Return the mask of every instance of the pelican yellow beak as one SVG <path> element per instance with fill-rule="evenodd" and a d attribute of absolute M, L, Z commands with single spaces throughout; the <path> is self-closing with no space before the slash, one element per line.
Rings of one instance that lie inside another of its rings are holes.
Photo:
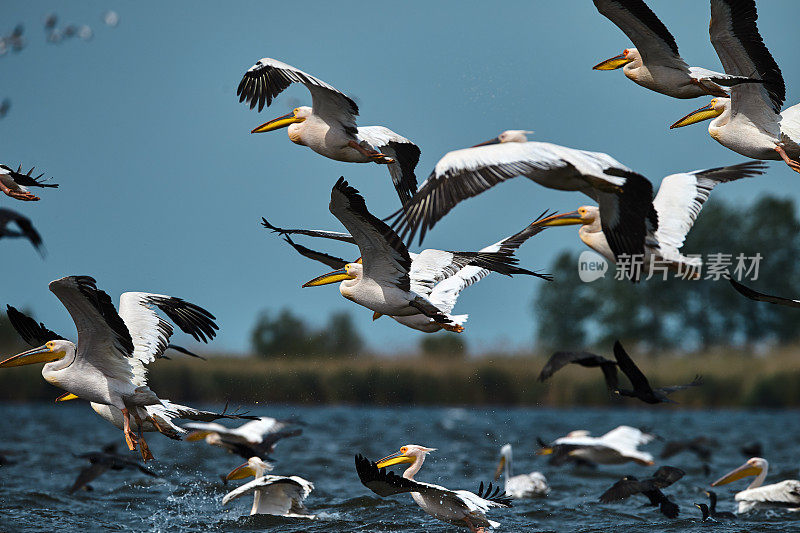
<path fill-rule="evenodd" d="M 553 453 L 553 448 L 551 447 L 543 447 L 545 448 L 541 448 L 534 453 L 537 455 L 549 455 Z"/>
<path fill-rule="evenodd" d="M 184 439 L 185 441 L 194 442 L 202 440 L 212 432 L 204 430 L 195 430 L 188 434 Z"/>
<path fill-rule="evenodd" d="M 39 363 L 48 363 L 60 359 L 67 354 L 62 351 L 53 351 L 51 347 L 46 345 L 19 354 L 0 362 L 0 368 L 4 368 Z"/>
<path fill-rule="evenodd" d="M 257 476 L 255 471 L 247 462 L 231 471 L 226 477 L 226 480 L 234 480 L 243 479 L 252 476 Z"/>
<path fill-rule="evenodd" d="M 579 212 L 577 211 L 554 215 L 541 220 L 536 224 L 539 226 L 551 227 L 555 226 L 578 225 L 585 224 Z"/>
<path fill-rule="evenodd" d="M 710 103 L 688 114 L 670 126 L 670 129 L 681 127 L 697 123 L 706 120 L 715 118 L 722 114 L 723 110 L 715 108 L 716 99 L 712 99 Z"/>
<path fill-rule="evenodd" d="M 302 285 L 303 288 L 307 287 L 320 286 L 338 282 L 350 279 L 355 279 L 355 277 L 348 273 L 347 269 L 343 268 L 318 277 L 311 280 Z"/>
<path fill-rule="evenodd" d="M 251 133 L 260 133 L 272 131 L 286 127 L 294 123 L 304 122 L 305 118 L 299 118 L 295 116 L 295 110 L 289 113 L 271 120 L 259 126 L 251 131 Z"/>
<path fill-rule="evenodd" d="M 630 59 L 624 52 L 619 55 L 606 60 L 594 66 L 592 70 L 613 70 L 618 69 L 622 67 L 633 60 L 631 58 Z"/>
<path fill-rule="evenodd" d="M 496 469 L 494 476 L 494 481 L 497 481 L 500 477 L 502 473 L 504 467 L 506 463 L 506 458 L 505 456 L 501 456 L 500 460 Z"/>
<path fill-rule="evenodd" d="M 79 397 L 74 394 L 70 393 L 64 393 L 55 399 L 55 402 L 61 402 L 79 399 Z"/>
<path fill-rule="evenodd" d="M 405 463 L 412 463 L 415 461 L 415 457 L 407 456 L 403 451 L 399 451 L 386 457 L 377 462 L 376 466 L 379 468 Z"/>
<path fill-rule="evenodd" d="M 496 144 L 500 144 L 501 142 L 498 136 L 494 138 L 489 140 L 472 146 L 472 148 Z"/>
<path fill-rule="evenodd" d="M 749 476 L 756 476 L 763 472 L 761 468 L 752 465 L 746 462 L 745 464 L 730 472 L 714 482 L 710 484 L 713 487 L 730 483 Z"/>

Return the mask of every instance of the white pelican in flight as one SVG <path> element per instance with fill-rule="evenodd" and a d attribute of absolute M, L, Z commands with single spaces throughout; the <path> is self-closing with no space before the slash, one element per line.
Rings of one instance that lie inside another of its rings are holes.
<path fill-rule="evenodd" d="M 283 516 L 295 518 L 315 518 L 308 511 L 304 505 L 304 501 L 314 488 L 313 483 L 297 476 L 264 475 L 273 469 L 272 465 L 257 457 L 250 457 L 246 463 L 236 468 L 226 476 L 226 480 L 243 479 L 253 475 L 255 479 L 233 490 L 223 497 L 222 504 L 225 505 L 233 499 L 250 494 L 254 495 L 253 505 L 249 515 L 263 514 Z"/>
<path fill-rule="evenodd" d="M 656 262 L 693 277 L 699 275 L 702 262 L 699 257 L 685 257 L 680 251 L 687 235 L 714 187 L 720 183 L 763 174 L 766 165 L 760 162 L 750 161 L 741 164 L 670 175 L 663 179 L 656 195 L 651 204 L 656 216 L 650 218 L 651 225 L 648 229 L 642 263 L 645 272 L 649 272 L 656 266 Z M 609 245 L 602 227 L 601 210 L 595 206 L 582 206 L 578 210 L 550 217 L 541 223 L 546 226 L 581 225 L 578 234 L 582 242 L 612 262 L 616 262 L 614 253 Z"/>
<path fill-rule="evenodd" d="M 627 48 L 619 55 L 604 61 L 593 67 L 596 70 L 613 70 L 621 68 L 626 77 L 637 84 L 653 91 L 677 98 L 686 99 L 709 95 L 727 97 L 727 91 L 723 86 L 728 87 L 743 83 L 759 83 L 759 79 L 750 79 L 751 73 L 744 75 L 735 75 L 717 72 L 698 67 L 689 67 L 679 54 L 677 45 L 673 36 L 661 21 L 642 0 L 593 0 L 599 12 L 610 20 L 628 36 L 637 48 Z"/>
<path fill-rule="evenodd" d="M 269 454 L 273 453 L 276 443 L 283 438 L 297 436 L 303 433 L 301 429 L 283 431 L 289 426 L 296 422 L 289 420 L 279 420 L 269 417 L 261 417 L 255 420 L 250 421 L 236 428 L 229 428 L 218 423 L 188 423 L 183 426 L 192 432 L 186 437 L 186 441 L 197 441 L 204 440 L 208 444 L 223 448 L 246 459 L 253 457 L 259 457 L 269 460 Z"/>
<path fill-rule="evenodd" d="M 622 425 L 599 437 L 592 437 L 587 430 L 577 430 L 555 440 L 552 445 L 545 447 L 537 451 L 537 455 L 545 455 L 564 450 L 572 459 L 580 459 L 600 464 L 623 464 L 629 462 L 634 462 L 641 465 L 650 466 L 654 464 L 653 457 L 650 453 L 638 450 L 638 446 L 646 444 L 653 440 L 654 436 L 643 432 L 639 429 Z"/>
<path fill-rule="evenodd" d="M 436 449 L 417 445 L 405 445 L 397 452 L 373 463 L 361 455 L 356 456 L 356 469 L 362 484 L 380 496 L 386 496 L 403 493 L 410 493 L 414 501 L 428 514 L 438 519 L 455 525 L 468 527 L 472 532 L 483 532 L 485 527 L 498 527 L 500 524 L 487 518 L 486 514 L 492 507 L 511 507 L 511 499 L 497 489 L 492 493 L 490 484 L 484 492 L 482 482 L 478 494 L 463 490 L 451 490 L 441 486 L 417 481 L 413 478 L 419 471 L 428 453 Z M 411 464 L 403 473 L 402 477 L 386 471 L 385 467 L 405 463 Z"/>
<path fill-rule="evenodd" d="M 41 180 L 42 174 L 38 176 L 32 176 L 33 167 L 26 173 L 22 173 L 20 166 L 15 172 L 11 167 L 4 164 L 0 164 L 0 191 L 12 198 L 24 201 L 37 201 L 41 199 L 31 193 L 28 187 L 52 188 L 57 188 L 59 184 L 46 183 L 46 180 Z"/>
<path fill-rule="evenodd" d="M 748 476 L 757 476 L 749 486 L 735 495 L 735 500 L 739 502 L 738 513 L 744 513 L 754 509 L 773 508 L 781 508 L 795 510 L 800 510 L 800 480 L 785 480 L 778 483 L 762 486 L 768 474 L 768 461 L 759 457 L 754 457 L 738 468 L 730 472 L 710 485 L 714 487 L 730 483 Z"/>
<path fill-rule="evenodd" d="M 531 472 L 527 474 L 512 475 L 512 448 L 511 444 L 505 444 L 501 449 L 499 462 L 495 473 L 494 480 L 497 481 L 502 474 L 505 479 L 505 485 L 504 489 L 507 496 L 518 499 L 543 497 L 549 494 L 550 488 L 544 475 L 540 472 Z"/>
<path fill-rule="evenodd" d="M 757 12 L 754 0 L 712 0 L 711 40 L 727 73 L 732 74 L 758 73 L 764 84 L 739 85 L 732 88 L 729 97 L 713 98 L 709 104 L 687 115 L 673 124 L 671 128 L 681 127 L 712 118 L 708 130 L 711 137 L 724 146 L 740 154 L 753 159 L 772 160 L 783 160 L 793 171 L 800 172 L 800 103 L 781 112 L 785 97 L 785 83 L 780 69 L 761 38 L 756 24 Z"/>
<path fill-rule="evenodd" d="M 289 139 L 296 144 L 303 145 L 328 158 L 345 162 L 386 164 L 401 202 L 405 204 L 418 188 L 414 171 L 420 156 L 420 150 L 413 142 L 382 126 L 357 127 L 356 122 L 358 107 L 353 100 L 327 83 L 292 66 L 272 58 L 262 58 L 244 74 L 237 91 L 240 102 L 247 101 L 252 109 L 257 105 L 259 112 L 292 83 L 301 83 L 307 87 L 312 97 L 312 107 L 304 106 L 296 108 L 290 113 L 269 121 L 254 129 L 251 133 L 267 132 L 287 127 Z"/>
<path fill-rule="evenodd" d="M 428 231 L 459 202 L 475 196 L 502 182 L 518 176 L 524 176 L 541 185 L 552 189 L 582 192 L 598 202 L 603 216 L 603 229 L 614 254 L 643 254 L 652 189 L 651 183 L 644 177 L 632 171 L 607 154 L 580 150 L 543 142 L 528 142 L 524 130 L 508 130 L 491 140 L 473 147 L 449 152 L 438 162 L 430 175 L 404 209 L 398 211 L 393 226 L 403 239 L 411 240 L 420 229 L 420 243 Z"/>
<path fill-rule="evenodd" d="M 163 295 L 138 292 L 123 293 L 120 298 L 119 312 L 115 309 L 110 297 L 96 286 L 95 280 L 88 276 L 69 276 L 50 282 L 49 287 L 67 309 L 74 321 L 78 332 L 77 345 L 60 337 L 46 342 L 43 346 L 22 353 L 0 362 L 0 368 L 46 362 L 41 372 L 45 380 L 82 399 L 119 410 L 126 442 L 130 450 L 135 450 L 138 443 L 144 460 L 153 458 L 141 433 L 145 419 L 161 432 L 158 419 L 151 416 L 146 407 L 157 405 L 166 406 L 147 385 L 145 365 L 160 357 L 166 349 L 173 330 L 171 325 L 156 313 L 156 309 L 160 310 L 185 332 L 204 342 L 216 335 L 214 317 L 207 311 L 182 299 Z M 132 414 L 140 430 L 138 439 L 131 427 L 130 419 Z"/>
<path fill-rule="evenodd" d="M 5 238 L 22 238 L 26 239 L 30 242 L 40 255 L 44 256 L 44 251 L 43 242 L 41 236 L 34 226 L 30 219 L 19 213 L 10 209 L 0 208 L 0 239 Z M 11 224 L 16 224 L 17 230 L 11 229 Z"/>
<path fill-rule="evenodd" d="M 415 263 L 425 259 L 424 254 L 409 253 L 412 259 L 411 282 L 425 288 L 425 296 L 436 306 L 451 317 L 454 323 L 463 328 L 469 315 L 451 315 L 462 290 L 480 281 L 492 272 L 488 269 L 470 265 L 453 265 L 455 270 L 450 276 L 433 285 L 418 277 L 424 272 L 423 268 L 415 267 Z M 264 227 L 283 235 L 288 243 L 301 255 L 320 262 L 334 269 L 344 268 L 348 261 L 295 243 L 288 235 L 297 234 L 338 240 L 355 244 L 355 241 L 350 234 L 318 230 L 285 229 L 273 226 L 262 218 Z M 545 219 L 543 215 L 519 232 L 480 250 L 481 253 L 501 253 L 511 255 L 527 240 L 545 229 L 541 222 Z M 418 313 L 414 315 L 390 317 L 408 327 L 427 333 L 433 333 L 443 329 L 443 325 L 422 313 Z M 545 274 L 531 273 L 536 276 L 546 280 L 553 279 Z M 379 318 L 382 314 L 374 313 L 373 320 Z M 528 270 L 517 272 L 528 274 Z"/>
<path fill-rule="evenodd" d="M 369 212 L 362 196 L 341 177 L 332 189 L 330 211 L 346 227 L 361 252 L 360 260 L 347 264 L 342 268 L 308 281 L 303 287 L 319 286 L 339 282 L 342 296 L 379 314 L 393 316 L 409 316 L 421 314 L 441 324 L 444 329 L 459 332 L 464 330 L 454 318 L 438 307 L 428 298 L 431 288 L 466 265 L 473 265 L 508 275 L 529 272 L 516 267 L 517 260 L 510 253 L 492 252 L 450 252 L 428 249 L 420 253 L 414 262 L 399 236 L 382 221 Z"/>

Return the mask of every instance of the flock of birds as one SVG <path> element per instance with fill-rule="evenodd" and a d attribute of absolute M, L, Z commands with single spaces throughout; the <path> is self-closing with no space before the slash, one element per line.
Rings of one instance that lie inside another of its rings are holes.
<path fill-rule="evenodd" d="M 767 166 L 759 161 L 668 175 L 654 196 L 651 181 L 606 154 L 528 140 L 526 130 L 508 130 L 485 142 L 445 154 L 420 187 L 414 173 L 421 151 L 411 140 L 383 126 L 357 127 L 358 106 L 350 97 L 324 81 L 277 59 L 263 58 L 246 71 L 238 87 L 239 100 L 260 111 L 293 83 L 301 83 L 311 92 L 312 106 L 298 107 L 251 130 L 255 134 L 286 128 L 290 140 L 338 162 L 385 164 L 402 207 L 384 220 L 371 213 L 363 196 L 342 177 L 332 187 L 329 210 L 348 232 L 281 228 L 263 219 L 264 227 L 283 236 L 297 252 L 334 270 L 304 283 L 304 288 L 339 283 L 340 295 L 372 311 L 374 320 L 384 315 L 421 332 L 462 331 L 469 315 L 452 314 L 460 292 L 493 272 L 550 279 L 549 275 L 520 267 L 514 251 L 548 227 L 579 224 L 581 241 L 620 266 L 624 256 L 644 256 L 643 264 L 630 266 L 629 278 L 636 283 L 657 258 L 679 271 L 698 266 L 698 259 L 682 255 L 683 242 L 712 190 L 719 184 L 764 174 Z M 91 276 L 66 276 L 48 285 L 70 314 L 78 331 L 75 344 L 11 306 L 6 309 L 10 322 L 32 349 L 0 362 L 0 368 L 44 362 L 43 379 L 67 391 L 58 400 L 86 399 L 94 411 L 121 430 L 128 448 L 139 451 L 144 461 L 154 458 L 142 433 L 155 431 L 173 439 L 204 440 L 248 459 L 225 479 L 256 478 L 226 495 L 223 502 L 254 493 L 252 513 L 310 517 L 303 503 L 314 485 L 301 477 L 271 475 L 270 453 L 279 439 L 301 433 L 286 428 L 289 422 L 234 413 L 203 411 L 158 397 L 147 385 L 147 366 L 171 349 L 195 355 L 169 343 L 175 327 L 204 344 L 216 337 L 216 318 L 204 308 L 177 297 L 141 292 L 123 292 L 117 307 Z M 758 32 L 755 0 L 711 0 L 711 40 L 725 73 L 686 65 L 670 32 L 642 0 L 593 0 L 597 10 L 620 28 L 636 46 L 595 66 L 597 70 L 623 69 L 625 76 L 641 86 L 675 98 L 714 97 L 709 104 L 675 122 L 677 128 L 711 118 L 709 135 L 731 150 L 756 160 L 783 160 L 793 171 L 800 171 L 800 105 L 781 111 L 786 92 L 781 72 Z M 407 492 L 424 511 L 438 519 L 476 531 L 500 525 L 486 517 L 489 510 L 511 506 L 513 498 L 542 497 L 550 491 L 543 474 L 511 475 L 511 444 L 502 448 L 495 481 L 505 474 L 505 490 L 490 484 L 474 493 L 415 480 L 431 447 L 410 444 L 376 462 L 357 455 L 354 466 L 363 485 L 382 497 Z M 476 251 L 423 250 L 415 254 L 407 248 L 418 234 L 420 245 L 428 231 L 457 204 L 519 175 L 547 188 L 582 192 L 597 203 L 564 214 L 545 212 L 520 231 Z M 638 429 L 622 426 L 598 438 L 577 430 L 539 450 L 557 462 L 654 465 L 653 456 L 636 448 L 653 438 Z M 600 368 L 611 392 L 653 404 L 668 402 L 670 393 L 702 384 L 699 377 L 687 385 L 653 388 L 618 341 L 613 347 L 614 361 L 591 353 L 561 352 L 554 354 L 541 373 L 542 382 L 568 363 Z M 740 512 L 763 506 L 800 509 L 800 482 L 792 480 L 762 487 L 769 465 L 757 456 L 715 482 L 715 486 L 756 475 L 749 488 L 736 494 Z M 640 492 L 668 518 L 678 516 L 678 507 L 661 491 L 685 475 L 678 467 L 662 466 L 647 480 L 626 476 L 600 496 L 600 502 L 618 501 Z M 0 164 L 0 191 L 15 200 L 39 201 L 30 189 L 58 187 L 31 171 Z M 71 489 L 78 490 L 103 471 L 134 467 L 149 475 L 150 470 L 109 448 L 82 456 L 91 463 Z M 27 216 L 0 208 L 0 237 L 23 237 L 43 252 L 42 239 Z M 357 260 L 346 260 L 295 243 L 295 234 L 352 243 L 358 248 Z M 796 300 L 762 294 L 731 279 L 734 288 L 751 299 L 798 307 Z M 235 430 L 212 421 L 217 419 L 252 419 Z M 725 518 L 712 504 L 697 504 L 705 517 Z M 630 380 L 631 389 L 620 388 L 617 368 Z M 401 476 L 386 469 L 397 464 L 409 464 Z"/>

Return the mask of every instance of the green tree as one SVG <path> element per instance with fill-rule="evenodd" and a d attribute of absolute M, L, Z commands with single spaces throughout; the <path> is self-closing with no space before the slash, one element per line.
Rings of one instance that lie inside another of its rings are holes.
<path fill-rule="evenodd" d="M 305 355 L 315 355 L 319 353 L 318 335 L 310 330 L 303 320 L 295 315 L 289 309 L 282 309 L 275 318 L 268 312 L 262 313 L 257 322 L 251 335 L 251 342 L 254 352 L 265 357 L 293 357 Z"/>
<path fill-rule="evenodd" d="M 356 329 L 350 314 L 346 312 L 336 312 L 330 318 L 327 327 L 318 334 L 320 338 L 320 343 L 324 348 L 324 354 L 337 357 L 358 355 L 362 350 L 364 346 L 363 340 Z"/>
<path fill-rule="evenodd" d="M 441 333 L 437 334 L 428 334 L 421 338 L 419 346 L 424 357 L 447 359 L 464 358 L 466 354 L 466 344 L 460 334 L 454 333 Z"/>

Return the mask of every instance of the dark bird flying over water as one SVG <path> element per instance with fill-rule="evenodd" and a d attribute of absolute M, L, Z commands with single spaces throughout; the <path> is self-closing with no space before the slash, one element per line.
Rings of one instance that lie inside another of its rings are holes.
<path fill-rule="evenodd" d="M 688 384 L 657 388 L 653 389 L 645 376 L 641 371 L 634 363 L 622 346 L 619 341 L 616 341 L 614 347 L 614 355 L 620 370 L 625 374 L 631 383 L 633 390 L 617 389 L 613 392 L 624 396 L 637 398 L 646 403 L 655 404 L 669 402 L 675 402 L 667 397 L 668 394 L 691 387 L 702 385 L 702 380 L 700 376 L 697 376 L 694 381 Z"/>
<path fill-rule="evenodd" d="M 600 367 L 602 371 L 607 385 L 609 389 L 613 390 L 618 387 L 617 372 L 617 363 L 598 355 L 587 352 L 556 352 L 550 358 L 542 370 L 538 378 L 541 383 L 548 379 L 556 372 L 568 364 L 578 364 L 585 367 Z"/>
<path fill-rule="evenodd" d="M 711 457 L 712 451 L 710 447 L 716 444 L 713 440 L 703 436 L 699 436 L 692 439 L 667 441 L 659 457 L 665 460 L 684 451 L 690 451 L 696 455 L 701 461 L 709 461 Z"/>
<path fill-rule="evenodd" d="M 684 470 L 669 466 L 661 466 L 651 478 L 640 480 L 633 476 L 627 476 L 617 482 L 599 497 L 599 502 L 604 503 L 610 503 L 624 499 L 634 494 L 641 493 L 649 499 L 652 506 L 659 506 L 662 513 L 669 518 L 676 518 L 679 513 L 679 507 L 667 498 L 660 489 L 670 486 L 684 476 Z"/>
<path fill-rule="evenodd" d="M 87 459 L 91 465 L 81 470 L 76 480 L 68 492 L 72 493 L 82 488 L 86 487 L 91 490 L 87 484 L 109 470 L 114 470 L 137 469 L 144 474 L 153 477 L 158 477 L 158 475 L 145 467 L 138 462 L 116 453 L 116 445 L 111 444 L 106 446 L 100 451 L 90 452 L 82 454 L 76 455 L 77 458 Z"/>
<path fill-rule="evenodd" d="M 32 223 L 30 219 L 17 212 L 8 209 L 0 208 L 0 239 L 5 238 L 22 238 L 27 239 L 42 256 L 44 256 L 43 242 L 41 236 Z M 18 229 L 12 229 L 9 225 L 16 224 Z"/>

